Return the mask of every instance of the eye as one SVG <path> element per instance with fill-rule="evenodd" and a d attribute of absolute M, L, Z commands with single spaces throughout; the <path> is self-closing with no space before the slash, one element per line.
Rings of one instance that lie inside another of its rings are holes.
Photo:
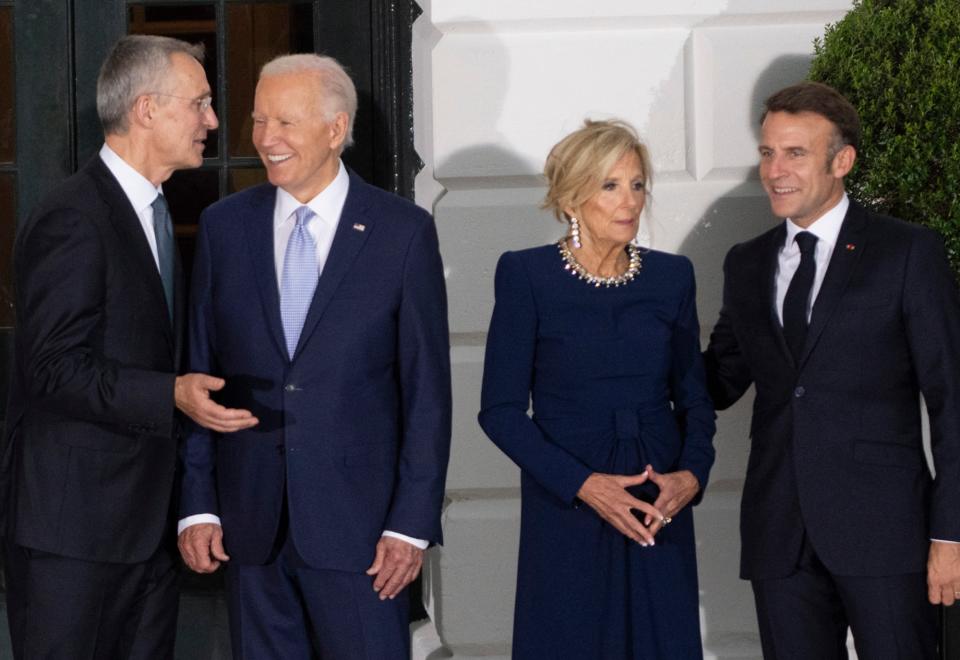
<path fill-rule="evenodd" d="M 645 182 L 641 181 L 635 181 L 632 185 L 633 190 L 637 192 L 645 192 Z"/>
<path fill-rule="evenodd" d="M 789 153 L 791 157 L 796 158 L 802 157 L 802 156 L 806 155 L 806 151 L 802 149 L 791 149 Z"/>
<path fill-rule="evenodd" d="M 616 189 L 616 183 L 611 181 L 607 181 L 602 184 L 601 189 L 605 191 L 611 191 Z"/>
<path fill-rule="evenodd" d="M 211 108 L 212 104 L 212 97 L 205 97 L 196 101 L 197 112 L 204 113 Z"/>
<path fill-rule="evenodd" d="M 762 148 L 758 150 L 761 158 L 769 158 L 772 154 L 772 149 Z"/>

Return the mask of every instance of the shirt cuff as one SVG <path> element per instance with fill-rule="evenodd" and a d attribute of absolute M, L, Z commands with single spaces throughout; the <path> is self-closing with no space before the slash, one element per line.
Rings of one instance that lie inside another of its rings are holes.
<path fill-rule="evenodd" d="M 960 541 L 957 541 L 941 539 L 931 538 L 930 541 L 933 542 L 938 542 L 952 544 L 960 544 Z"/>
<path fill-rule="evenodd" d="M 221 525 L 221 520 L 217 515 L 211 514 L 197 514 L 195 515 L 188 516 L 178 521 L 177 532 L 178 537 L 187 527 L 203 523 L 210 523 L 218 525 Z"/>
<path fill-rule="evenodd" d="M 399 539 L 412 545 L 413 545 L 419 549 L 424 550 L 429 546 L 429 541 L 411 537 L 396 532 L 385 530 L 381 535 Z"/>

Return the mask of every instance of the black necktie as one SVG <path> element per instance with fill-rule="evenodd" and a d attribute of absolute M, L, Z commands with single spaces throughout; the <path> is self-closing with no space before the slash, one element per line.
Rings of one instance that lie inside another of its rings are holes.
<path fill-rule="evenodd" d="M 783 304 L 783 326 L 785 338 L 795 360 L 799 361 L 806 337 L 808 325 L 807 316 L 807 308 L 816 271 L 815 252 L 815 246 L 818 239 L 815 235 L 809 232 L 804 231 L 796 234 L 795 239 L 801 253 L 801 258 L 799 266 L 790 282 Z"/>
<path fill-rule="evenodd" d="M 157 245 L 158 263 L 168 309 L 168 313 L 172 321 L 174 305 L 174 244 L 172 223 L 167 204 L 163 195 L 158 195 L 152 204 L 153 210 L 154 231 Z"/>

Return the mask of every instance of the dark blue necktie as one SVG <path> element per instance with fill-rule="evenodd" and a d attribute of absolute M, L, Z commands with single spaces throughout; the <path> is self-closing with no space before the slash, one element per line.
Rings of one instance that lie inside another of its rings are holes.
<path fill-rule="evenodd" d="M 164 196 L 160 193 L 152 203 L 153 211 L 153 222 L 157 248 L 158 264 L 170 319 L 173 320 L 174 300 L 174 243 L 172 222 Z"/>
<path fill-rule="evenodd" d="M 801 254 L 800 264 L 789 284 L 783 304 L 783 328 L 786 341 L 795 360 L 799 361 L 806 338 L 808 326 L 807 311 L 810 295 L 816 272 L 815 247 L 818 239 L 814 234 L 804 231 L 796 234 L 795 239 Z"/>

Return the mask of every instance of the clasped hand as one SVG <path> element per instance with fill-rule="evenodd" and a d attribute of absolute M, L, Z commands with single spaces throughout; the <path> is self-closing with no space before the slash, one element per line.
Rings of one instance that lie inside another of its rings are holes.
<path fill-rule="evenodd" d="M 655 546 L 654 537 L 667 522 L 690 502 L 699 490 L 699 482 L 693 474 L 687 470 L 664 474 L 657 473 L 649 464 L 644 471 L 637 475 L 615 475 L 600 473 L 591 473 L 578 492 L 578 497 L 624 535 L 644 546 Z M 640 485 L 650 480 L 660 488 L 660 494 L 653 504 L 646 503 L 630 494 L 626 489 Z M 634 511 L 639 511 L 644 514 L 642 523 Z"/>

